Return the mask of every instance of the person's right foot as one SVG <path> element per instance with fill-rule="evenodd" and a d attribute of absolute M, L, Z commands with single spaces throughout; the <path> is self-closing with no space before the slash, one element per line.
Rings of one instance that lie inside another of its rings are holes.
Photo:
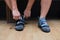
<path fill-rule="evenodd" d="M 38 25 L 40 29 L 44 32 L 50 32 L 50 30 L 49 26 L 46 21 L 45 18 L 41 18 L 41 20 L 39 17 Z"/>
<path fill-rule="evenodd" d="M 24 28 L 25 21 L 23 17 L 20 18 L 20 19 L 16 21 L 16 23 L 15 30 L 18 31 L 22 31 Z"/>

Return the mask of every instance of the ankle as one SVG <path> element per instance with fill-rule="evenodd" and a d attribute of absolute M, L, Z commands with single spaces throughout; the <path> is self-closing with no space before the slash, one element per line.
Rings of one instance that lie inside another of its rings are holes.
<path fill-rule="evenodd" d="M 40 21 L 42 19 L 47 19 L 44 17 L 39 17 Z"/>

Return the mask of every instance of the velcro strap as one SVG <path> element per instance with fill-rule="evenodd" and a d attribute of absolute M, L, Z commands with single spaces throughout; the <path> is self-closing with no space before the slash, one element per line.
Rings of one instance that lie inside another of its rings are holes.
<path fill-rule="evenodd" d="M 20 20 L 16 22 L 16 25 L 24 25 L 24 21 L 22 20 Z"/>

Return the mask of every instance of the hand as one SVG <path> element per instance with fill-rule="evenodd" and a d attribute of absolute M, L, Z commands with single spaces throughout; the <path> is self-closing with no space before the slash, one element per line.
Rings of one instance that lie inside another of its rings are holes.
<path fill-rule="evenodd" d="M 13 19 L 17 20 L 20 19 L 20 12 L 18 10 L 14 10 L 12 11 Z"/>
<path fill-rule="evenodd" d="M 31 11 L 29 10 L 25 10 L 24 13 L 24 17 L 27 18 L 31 16 Z"/>

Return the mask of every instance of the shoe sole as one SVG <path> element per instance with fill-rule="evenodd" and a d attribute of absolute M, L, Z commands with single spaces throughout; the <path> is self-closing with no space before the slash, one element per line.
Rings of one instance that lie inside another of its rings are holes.
<path fill-rule="evenodd" d="M 51 31 L 44 31 L 41 26 L 38 25 L 38 29 L 39 27 L 43 32 L 48 33 Z"/>

